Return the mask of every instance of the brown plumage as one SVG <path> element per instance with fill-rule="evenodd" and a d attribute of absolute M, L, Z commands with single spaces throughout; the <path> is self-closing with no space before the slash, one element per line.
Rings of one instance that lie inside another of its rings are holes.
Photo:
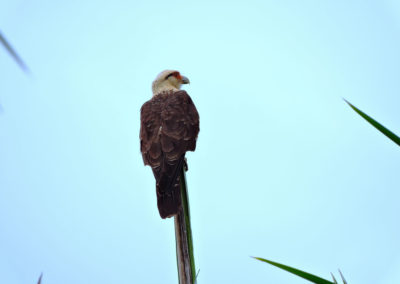
<path fill-rule="evenodd" d="M 196 141 L 199 130 L 199 116 L 195 106 L 189 96 L 185 91 L 177 89 L 166 89 L 154 95 L 152 99 L 146 102 L 141 109 L 141 123 L 140 136 L 142 157 L 145 165 L 151 165 L 156 182 L 157 202 L 160 215 L 163 219 L 177 214 L 181 206 L 180 185 L 180 173 L 184 163 L 184 159 L 186 151 L 194 151 L 196 147 Z M 179 79 L 180 74 L 175 76 Z"/>

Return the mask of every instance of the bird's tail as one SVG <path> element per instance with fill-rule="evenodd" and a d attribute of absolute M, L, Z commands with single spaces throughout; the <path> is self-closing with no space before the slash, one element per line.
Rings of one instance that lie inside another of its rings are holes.
<path fill-rule="evenodd" d="M 158 170 L 154 169 L 153 170 L 156 180 L 157 203 L 160 215 L 163 219 L 176 215 L 181 207 L 180 177 L 181 171 L 184 165 L 184 155 L 177 160 L 170 162 L 164 159 L 159 169 Z"/>

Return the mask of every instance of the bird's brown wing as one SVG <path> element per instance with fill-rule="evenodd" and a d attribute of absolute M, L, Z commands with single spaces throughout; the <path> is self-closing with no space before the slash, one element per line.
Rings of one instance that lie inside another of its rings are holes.
<path fill-rule="evenodd" d="M 158 201 L 158 207 L 162 218 L 170 217 L 177 213 L 181 205 L 179 182 L 180 171 L 182 169 L 184 156 L 187 151 L 194 151 L 196 147 L 196 141 L 199 130 L 199 116 L 197 110 L 188 94 L 184 91 L 178 91 L 173 93 L 158 95 L 143 105 L 141 112 L 141 130 L 140 134 L 141 142 L 141 147 L 144 163 L 151 166 L 156 180 L 156 185 Z"/>
<path fill-rule="evenodd" d="M 178 91 L 168 96 L 164 107 L 161 113 L 161 120 L 162 124 L 161 133 L 161 138 L 162 152 L 166 155 L 167 160 L 171 161 L 179 159 L 187 151 L 194 151 L 196 147 L 196 142 L 199 131 L 199 116 L 197 110 L 190 97 L 185 91 Z"/>
<path fill-rule="evenodd" d="M 153 98 L 144 104 L 141 109 L 141 116 L 140 139 L 140 147 L 143 159 L 145 165 L 149 165 L 152 167 L 159 166 L 161 162 L 161 149 L 160 138 L 158 134 L 159 130 L 161 126 L 161 118 L 160 114 L 162 109 L 162 102 Z"/>

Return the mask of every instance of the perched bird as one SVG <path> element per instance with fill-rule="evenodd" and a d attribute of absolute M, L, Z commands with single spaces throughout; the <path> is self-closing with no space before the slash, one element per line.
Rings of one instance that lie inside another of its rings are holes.
<path fill-rule="evenodd" d="M 152 84 L 153 97 L 142 105 L 141 110 L 140 145 L 144 164 L 151 166 L 156 182 L 157 203 L 160 215 L 163 219 L 176 215 L 181 207 L 180 180 L 180 175 L 182 168 L 186 163 L 184 154 L 188 151 L 194 151 L 196 147 L 196 142 L 199 131 L 199 115 L 195 106 L 192 100 L 185 90 L 180 90 L 181 84 L 189 84 L 189 79 L 174 70 L 165 70 L 158 75 Z"/>

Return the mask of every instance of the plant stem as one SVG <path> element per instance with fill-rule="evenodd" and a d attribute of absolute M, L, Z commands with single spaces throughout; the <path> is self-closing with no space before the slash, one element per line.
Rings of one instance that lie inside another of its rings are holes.
<path fill-rule="evenodd" d="M 2 34 L 0 30 L 0 42 L 9 53 L 10 55 L 24 72 L 29 73 L 29 70 L 27 66 L 16 52 L 11 45 Z"/>
<path fill-rule="evenodd" d="M 182 169 L 180 177 L 180 185 L 181 191 L 182 207 L 179 213 L 175 217 L 175 224 L 176 246 L 177 262 L 178 270 L 179 284 L 194 284 L 196 275 L 193 248 L 192 232 L 191 230 L 190 217 L 189 202 L 187 190 L 186 178 L 184 169 Z"/>

